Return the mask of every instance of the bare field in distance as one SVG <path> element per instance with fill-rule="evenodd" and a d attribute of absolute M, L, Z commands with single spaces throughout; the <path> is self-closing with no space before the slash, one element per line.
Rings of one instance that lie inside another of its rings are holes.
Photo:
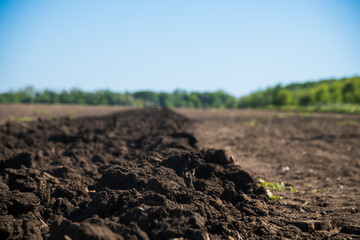
<path fill-rule="evenodd" d="M 89 116 L 99 116 L 113 113 L 119 111 L 130 109 L 130 107 L 120 106 L 98 106 L 62 104 L 52 105 L 54 104 L 0 104 L 0 125 L 8 121 L 28 121 L 35 120 L 38 118 L 47 119 L 51 119 L 61 117 L 69 117 L 71 118 Z"/>

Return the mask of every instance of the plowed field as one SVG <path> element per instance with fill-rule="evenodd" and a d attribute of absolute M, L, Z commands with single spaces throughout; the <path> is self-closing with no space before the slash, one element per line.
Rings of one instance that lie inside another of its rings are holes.
<path fill-rule="evenodd" d="M 110 115 L 72 118 L 67 117 L 39 118 L 35 121 L 5 121 L 0 127 L 0 239 L 212 239 L 338 239 L 359 237 L 360 136 L 358 116 L 340 115 L 303 115 L 256 111 L 169 110 L 155 108 L 124 110 Z M 259 186 L 258 177 L 270 182 L 284 182 L 284 188 L 266 190 Z M 270 191 L 274 199 L 269 199 Z"/>

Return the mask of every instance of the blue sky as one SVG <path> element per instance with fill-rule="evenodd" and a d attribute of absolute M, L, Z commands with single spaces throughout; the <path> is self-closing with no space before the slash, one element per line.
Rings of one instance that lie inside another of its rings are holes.
<path fill-rule="evenodd" d="M 336 77 L 360 75 L 360 1 L 342 0 L 246 1 L 179 0 L 169 1 L 121 1 L 113 0 L 95 1 L 89 0 L 67 1 L 42 1 L 0 0 L 0 92 L 19 89 L 31 85 L 40 90 L 47 88 L 55 90 L 70 89 L 74 87 L 90 91 L 104 89 L 119 91 L 152 90 L 170 92 L 178 88 L 190 91 L 213 91 L 221 89 L 238 96 L 279 83 L 283 84 Z"/>

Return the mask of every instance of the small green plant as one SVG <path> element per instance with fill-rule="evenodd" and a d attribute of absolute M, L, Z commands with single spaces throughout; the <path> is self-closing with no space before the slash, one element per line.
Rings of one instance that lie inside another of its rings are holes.
<path fill-rule="evenodd" d="M 267 116 L 267 120 L 269 121 L 276 120 L 282 118 L 277 114 L 270 114 Z"/>
<path fill-rule="evenodd" d="M 337 121 L 336 123 L 337 125 L 346 126 L 344 125 L 353 126 L 357 124 L 358 123 L 354 120 L 340 120 L 342 121 Z"/>
<path fill-rule="evenodd" d="M 283 197 L 279 196 L 271 195 L 273 196 L 269 198 L 271 199 L 283 199 Z"/>
<path fill-rule="evenodd" d="M 323 189 L 315 189 L 311 190 L 311 193 L 315 194 L 319 192 L 325 192 L 328 190 L 325 188 L 321 188 Z"/>
<path fill-rule="evenodd" d="M 276 182 L 270 183 L 272 182 L 267 182 L 264 180 L 260 178 L 259 181 L 260 184 L 258 184 L 266 189 L 268 189 L 272 191 L 282 191 L 284 189 L 285 185 L 285 183 L 283 182 L 280 183 Z"/>
<path fill-rule="evenodd" d="M 264 188 L 265 189 L 267 194 L 269 198 L 273 200 L 274 199 L 282 199 L 282 197 L 280 196 L 272 195 L 274 194 L 270 191 L 281 191 L 283 190 L 285 186 L 284 182 L 279 183 L 275 182 L 271 183 L 264 180 L 260 178 L 259 180 L 258 178 L 259 184 L 259 186 Z"/>
<path fill-rule="evenodd" d="M 259 124 L 257 122 L 256 120 L 250 120 L 252 121 L 244 122 L 244 125 L 251 127 L 254 127 Z"/>
<path fill-rule="evenodd" d="M 43 113 L 41 114 L 46 115 L 50 115 L 51 113 L 51 111 L 45 110 L 41 112 Z"/>
<path fill-rule="evenodd" d="M 10 116 L 9 120 L 11 121 L 15 121 L 17 119 L 13 116 Z"/>
<path fill-rule="evenodd" d="M 282 197 L 281 196 L 273 195 L 273 193 L 268 189 L 266 189 L 266 193 L 270 199 L 274 200 L 275 199 L 282 199 Z"/>
<path fill-rule="evenodd" d="M 311 117 L 312 113 L 310 112 L 299 112 L 299 116 L 303 118 L 310 117 Z"/>
<path fill-rule="evenodd" d="M 297 192 L 297 190 L 291 186 L 289 186 L 288 189 L 292 192 Z"/>
<path fill-rule="evenodd" d="M 69 109 L 66 111 L 69 116 L 75 115 L 76 111 L 73 109 Z"/>
<path fill-rule="evenodd" d="M 20 120 L 18 121 L 23 122 L 28 122 L 32 120 L 32 118 L 28 116 L 24 116 L 18 119 Z"/>

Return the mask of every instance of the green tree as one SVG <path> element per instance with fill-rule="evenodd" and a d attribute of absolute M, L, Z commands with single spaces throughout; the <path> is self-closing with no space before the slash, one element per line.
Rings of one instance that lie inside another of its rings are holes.
<path fill-rule="evenodd" d="M 328 85 L 324 84 L 323 84 L 319 86 L 315 89 L 315 103 L 329 103 L 330 101 L 330 96 L 329 89 Z"/>
<path fill-rule="evenodd" d="M 200 101 L 199 94 L 194 92 L 193 92 L 191 93 L 190 94 L 188 98 L 191 106 L 191 107 L 200 108 L 202 107 L 202 102 Z"/>
<path fill-rule="evenodd" d="M 309 92 L 305 92 L 304 94 L 300 96 L 299 101 L 299 105 L 303 106 L 307 106 L 311 104 L 312 100 L 311 94 Z"/>
<path fill-rule="evenodd" d="M 174 106 L 173 95 L 168 93 L 161 92 L 158 97 L 160 106 L 170 108 Z"/>
<path fill-rule="evenodd" d="M 329 89 L 330 95 L 330 99 L 331 103 L 334 103 L 339 104 L 343 103 L 343 99 L 342 90 L 343 84 L 340 82 L 333 82 L 332 84 L 331 82 Z"/>
<path fill-rule="evenodd" d="M 359 95 L 360 93 L 360 79 L 359 77 L 355 77 L 351 79 L 349 79 L 347 80 L 342 91 L 344 103 L 360 103 Z"/>
<path fill-rule="evenodd" d="M 276 92 L 274 101 L 274 105 L 278 106 L 289 105 L 291 102 L 291 95 L 289 91 L 283 88 L 281 89 L 280 89 Z"/>

